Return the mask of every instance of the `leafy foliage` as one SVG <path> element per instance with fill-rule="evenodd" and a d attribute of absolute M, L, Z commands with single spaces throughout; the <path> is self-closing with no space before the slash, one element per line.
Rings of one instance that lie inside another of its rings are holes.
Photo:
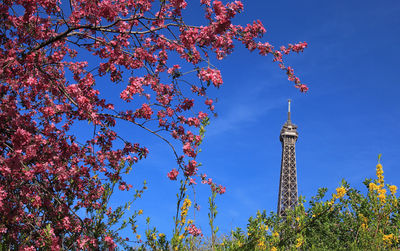
<path fill-rule="evenodd" d="M 256 216 L 249 219 L 246 231 L 238 228 L 228 236 L 223 237 L 220 243 L 216 245 L 215 250 L 345 250 L 398 250 L 400 246 L 400 220 L 399 215 L 400 209 L 396 194 L 398 188 L 394 185 L 385 185 L 382 166 L 379 162 L 376 168 L 377 180 L 366 179 L 364 183 L 367 189 L 366 195 L 353 188 L 344 180 L 329 200 L 324 201 L 327 189 L 323 188 L 319 189 L 317 195 L 310 199 L 308 208 L 304 207 L 305 200 L 301 197 L 297 206 L 292 210 L 288 210 L 285 218 L 280 217 L 273 212 L 268 217 L 265 212 L 257 212 Z"/>
<path fill-rule="evenodd" d="M 305 198 L 300 198 L 297 207 L 287 210 L 285 219 L 272 212 L 267 216 L 266 212 L 257 212 L 256 216 L 249 218 L 246 230 L 237 228 L 228 235 L 223 235 L 217 238 L 213 229 L 213 221 L 216 215 L 215 198 L 215 191 L 210 197 L 210 213 L 214 218 L 209 217 L 212 233 L 210 238 L 202 236 L 184 238 L 179 250 L 270 250 L 274 251 L 279 250 L 398 250 L 400 246 L 400 208 L 398 203 L 399 199 L 396 195 L 398 188 L 394 185 L 388 185 L 384 183 L 384 179 L 382 166 L 379 162 L 376 168 L 377 180 L 368 179 L 364 181 L 367 191 L 366 195 L 352 187 L 344 180 L 329 200 L 324 200 L 327 190 L 326 188 L 320 188 L 316 196 L 312 197 L 308 207 L 304 206 Z M 156 245 L 153 250 L 165 250 Z"/>

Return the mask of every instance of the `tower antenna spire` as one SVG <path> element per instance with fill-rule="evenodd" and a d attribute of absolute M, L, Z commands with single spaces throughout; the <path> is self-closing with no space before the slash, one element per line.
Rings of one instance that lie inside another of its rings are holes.
<path fill-rule="evenodd" d="M 291 101 L 292 100 L 288 99 L 288 120 L 290 123 L 291 119 L 291 113 L 290 109 Z"/>

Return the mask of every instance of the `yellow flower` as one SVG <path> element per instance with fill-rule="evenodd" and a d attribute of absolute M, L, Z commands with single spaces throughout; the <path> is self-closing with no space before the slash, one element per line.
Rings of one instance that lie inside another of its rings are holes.
<path fill-rule="evenodd" d="M 272 247 L 270 251 L 277 251 L 277 248 L 276 247 Z"/>
<path fill-rule="evenodd" d="M 181 207 L 181 214 L 182 222 L 185 223 L 185 217 L 186 217 L 188 212 L 188 208 L 191 206 L 191 202 L 190 199 L 186 198 L 184 201 L 182 206 Z"/>
<path fill-rule="evenodd" d="M 187 198 L 184 200 L 183 207 L 187 208 L 191 206 L 191 200 Z"/>
<path fill-rule="evenodd" d="M 159 233 L 158 236 L 160 237 L 164 237 L 166 235 L 162 233 Z"/>
<path fill-rule="evenodd" d="M 345 195 L 346 191 L 346 189 L 342 186 L 336 189 L 337 197 L 337 198 L 341 198 Z"/>
<path fill-rule="evenodd" d="M 183 234 L 178 237 L 179 239 L 180 240 L 184 238 Z"/>
<path fill-rule="evenodd" d="M 302 238 L 300 237 L 298 238 L 297 239 L 296 248 L 300 248 L 298 247 L 302 246 L 303 242 Z"/>
<path fill-rule="evenodd" d="M 279 233 L 275 232 L 271 235 L 274 237 L 279 237 Z"/>
<path fill-rule="evenodd" d="M 336 194 L 333 194 L 333 200 L 337 199 L 337 198 L 341 199 L 340 198 L 344 197 L 345 193 L 346 193 L 346 189 L 342 186 L 338 188 L 336 188 Z M 330 204 L 328 201 L 328 205 L 330 205 L 330 207 L 333 203 L 333 202 L 332 200 Z"/>
<path fill-rule="evenodd" d="M 296 217 L 296 221 L 299 221 L 301 219 L 298 217 Z"/>
<path fill-rule="evenodd" d="M 261 248 L 261 249 L 265 249 L 266 245 L 265 247 L 265 242 L 261 240 L 257 243 L 257 246 Z"/>
<path fill-rule="evenodd" d="M 378 192 L 378 198 L 384 203 L 386 196 L 386 189 L 379 189 Z"/>
<path fill-rule="evenodd" d="M 374 183 L 370 183 L 369 185 L 369 189 L 372 191 L 378 190 L 380 188 Z"/>
<path fill-rule="evenodd" d="M 139 215 L 143 214 L 143 210 L 141 208 L 138 212 L 138 216 Z"/>
<path fill-rule="evenodd" d="M 382 184 L 383 184 L 384 180 L 383 172 L 383 168 L 381 164 L 379 162 L 376 167 L 376 174 L 378 178 L 378 182 Z"/>
<path fill-rule="evenodd" d="M 157 238 L 155 234 L 153 232 L 152 237 L 155 241 Z"/>
<path fill-rule="evenodd" d="M 389 245 L 392 244 L 393 234 L 389 234 L 387 235 L 383 235 L 383 236 L 382 240 L 386 243 L 385 244 Z"/>
<path fill-rule="evenodd" d="M 265 231 L 269 231 L 267 230 L 269 229 L 267 225 L 265 225 Z"/>
<path fill-rule="evenodd" d="M 139 235 L 136 235 L 136 238 L 139 239 L 141 238 L 141 235 L 137 234 Z"/>
<path fill-rule="evenodd" d="M 392 195 L 393 193 L 393 195 L 396 194 L 397 190 L 397 186 L 393 185 L 391 185 L 390 184 L 389 189 Z"/>

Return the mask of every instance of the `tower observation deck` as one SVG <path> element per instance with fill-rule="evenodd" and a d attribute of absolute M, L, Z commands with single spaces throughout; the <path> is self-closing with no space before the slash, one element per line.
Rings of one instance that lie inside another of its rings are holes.
<path fill-rule="evenodd" d="M 297 126 L 291 122 L 291 118 L 290 105 L 292 101 L 288 100 L 288 117 L 280 132 L 280 139 L 282 146 L 282 154 L 279 189 L 278 206 L 277 212 L 279 216 L 286 216 L 285 210 L 293 207 L 297 204 L 298 200 L 298 191 L 297 178 L 296 161 L 295 144 L 298 137 Z"/>

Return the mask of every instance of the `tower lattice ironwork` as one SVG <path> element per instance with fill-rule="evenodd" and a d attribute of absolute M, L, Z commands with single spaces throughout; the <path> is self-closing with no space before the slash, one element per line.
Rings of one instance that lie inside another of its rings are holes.
<path fill-rule="evenodd" d="M 291 122 L 290 103 L 290 99 L 288 102 L 288 118 L 281 130 L 280 135 L 280 140 L 282 144 L 282 155 L 280 177 L 279 189 L 278 206 L 278 215 L 285 216 L 285 210 L 293 207 L 297 204 L 298 200 L 298 191 L 297 178 L 296 161 L 295 144 L 298 137 L 297 126 Z"/>

